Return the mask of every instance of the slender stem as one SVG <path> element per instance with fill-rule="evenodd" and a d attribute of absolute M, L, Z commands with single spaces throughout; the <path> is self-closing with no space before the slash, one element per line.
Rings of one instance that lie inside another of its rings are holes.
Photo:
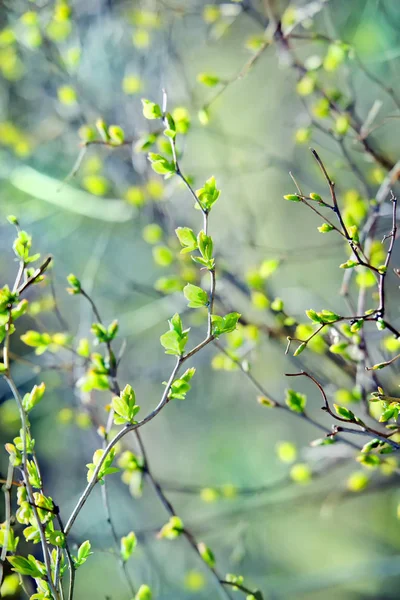
<path fill-rule="evenodd" d="M 0 568 L 0 588 L 3 580 L 4 569 L 3 565 L 6 559 L 7 552 L 11 526 L 11 490 L 13 483 L 13 478 L 14 468 L 10 458 L 8 466 L 7 474 L 7 478 L 3 485 L 5 513 L 5 530 L 2 550 L 1 552 L 0 559 L 1 563 Z"/>
<path fill-rule="evenodd" d="M 347 423 L 352 423 L 360 427 L 363 432 L 373 438 L 377 437 L 383 440 L 395 449 L 400 451 L 400 445 L 389 439 L 387 434 L 382 433 L 373 429 L 368 426 L 358 418 L 353 419 L 341 417 L 333 412 L 330 406 L 325 392 L 321 384 L 310 374 L 304 371 L 297 373 L 286 373 L 286 377 L 293 377 L 304 376 L 310 379 L 318 388 L 324 400 L 324 405 L 323 409 L 328 413 L 336 420 Z M 350 430 L 354 432 L 358 430 Z"/>
<path fill-rule="evenodd" d="M 103 464 L 112 448 L 127 434 L 138 429 L 155 418 L 168 402 L 168 396 L 170 389 L 179 369 L 185 358 L 179 357 L 171 374 L 160 401 L 156 408 L 140 422 L 133 424 L 127 425 L 116 434 L 113 439 L 109 441 L 100 460 L 93 473 L 92 478 L 81 495 L 66 524 L 65 529 L 65 534 L 68 535 L 77 517 L 85 504 L 93 489 L 98 481 L 98 476 Z"/>
<path fill-rule="evenodd" d="M 5 378 L 17 404 L 20 415 L 21 423 L 21 433 L 23 449 L 22 466 L 22 473 L 24 482 L 27 492 L 29 501 L 32 506 L 40 537 L 43 554 L 43 557 L 48 577 L 48 582 L 53 595 L 56 600 L 60 597 L 52 579 L 51 572 L 51 562 L 44 530 L 34 500 L 33 490 L 29 480 L 29 476 L 27 468 L 27 433 L 29 428 L 25 411 L 22 404 L 22 398 L 21 398 L 13 380 L 6 374 Z"/>

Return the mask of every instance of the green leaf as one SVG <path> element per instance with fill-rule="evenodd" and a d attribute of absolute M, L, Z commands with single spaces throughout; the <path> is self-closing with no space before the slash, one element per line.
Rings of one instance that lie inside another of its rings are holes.
<path fill-rule="evenodd" d="M 109 137 L 113 145 L 122 145 L 125 139 L 125 135 L 123 129 L 119 126 L 115 125 L 111 125 L 110 127 L 109 125 L 108 131 Z"/>
<path fill-rule="evenodd" d="M 269 398 L 265 396 L 261 396 L 261 395 L 257 397 L 257 402 L 262 406 L 268 407 L 271 408 L 276 406 L 276 405 L 275 401 L 274 401 Z"/>
<path fill-rule="evenodd" d="M 358 462 L 369 468 L 375 468 L 377 467 L 381 464 L 381 460 L 377 455 L 373 454 L 361 454 L 356 458 L 357 462 Z"/>
<path fill-rule="evenodd" d="M 191 387 L 189 382 L 195 374 L 196 368 L 188 368 L 182 376 L 174 381 L 171 386 L 168 398 L 173 399 L 185 400 L 186 394 L 190 391 Z"/>
<path fill-rule="evenodd" d="M 197 545 L 197 548 L 201 557 L 204 561 L 209 567 L 214 568 L 216 564 L 215 556 L 211 550 L 205 543 L 201 542 Z"/>
<path fill-rule="evenodd" d="M 67 289 L 68 292 L 72 294 L 79 294 L 81 291 L 81 284 L 77 277 L 73 274 L 70 274 L 67 278 L 68 283 L 70 284 L 71 288 Z"/>
<path fill-rule="evenodd" d="M 347 420 L 354 421 L 355 417 L 354 413 L 345 407 L 340 406 L 336 404 L 333 404 L 335 410 L 338 415 L 339 416 Z"/>
<path fill-rule="evenodd" d="M 91 327 L 91 333 L 97 338 L 97 342 L 100 343 L 106 343 L 110 340 L 109 339 L 108 333 L 106 327 L 100 323 L 93 323 Z"/>
<path fill-rule="evenodd" d="M 5 523 L 3 523 L 0 528 L 0 547 L 4 547 L 6 540 L 7 536 L 7 551 L 12 553 L 16 552 L 19 540 L 19 537 L 16 537 L 13 527 L 10 527 L 7 532 Z"/>
<path fill-rule="evenodd" d="M 168 331 L 160 337 L 160 341 L 162 345 L 166 350 L 167 354 L 181 355 L 183 352 L 181 346 L 181 337 L 174 331 Z"/>
<path fill-rule="evenodd" d="M 390 420 L 392 418 L 398 415 L 395 414 L 398 413 L 398 409 L 396 412 L 396 409 L 392 407 L 388 407 L 390 408 L 385 409 L 379 419 L 379 422 L 386 422 Z"/>
<path fill-rule="evenodd" d="M 213 74 L 209 73 L 199 73 L 197 77 L 198 82 L 208 87 L 214 87 L 220 83 L 220 78 L 217 76 Z"/>
<path fill-rule="evenodd" d="M 42 485 L 41 479 L 35 463 L 32 459 L 32 461 L 27 460 L 27 464 L 28 478 L 30 483 L 33 488 L 41 489 Z"/>
<path fill-rule="evenodd" d="M 23 397 L 22 403 L 24 408 L 27 413 L 34 408 L 42 398 L 45 391 L 45 385 L 43 382 L 39 385 L 35 385 L 31 392 L 27 394 Z"/>
<path fill-rule="evenodd" d="M 17 295 L 11 292 L 8 285 L 5 285 L 4 287 L 0 289 L 0 312 L 2 313 L 6 311 L 16 300 L 17 299 Z"/>
<path fill-rule="evenodd" d="M 358 262 L 351 259 L 350 259 L 346 261 L 346 262 L 339 265 L 341 269 L 347 269 L 356 267 L 358 264 Z"/>
<path fill-rule="evenodd" d="M 262 262 L 259 269 L 259 273 L 262 279 L 266 279 L 276 271 L 280 264 L 280 260 L 276 259 L 267 259 Z"/>
<path fill-rule="evenodd" d="M 159 105 L 146 99 L 142 99 L 143 110 L 143 114 L 145 118 L 150 120 L 159 119 L 163 117 L 162 111 Z"/>
<path fill-rule="evenodd" d="M 19 224 L 18 218 L 16 216 L 12 215 L 9 215 L 6 217 L 8 222 L 13 225 L 18 226 Z"/>
<path fill-rule="evenodd" d="M 310 193 L 310 195 L 309 195 L 312 200 L 318 202 L 322 202 L 322 199 L 320 195 L 316 193 Z"/>
<path fill-rule="evenodd" d="M 364 322 L 363 318 L 362 320 L 358 320 L 351 325 L 350 328 L 351 333 L 356 333 L 362 329 Z"/>
<path fill-rule="evenodd" d="M 183 521 L 177 516 L 172 516 L 167 523 L 163 526 L 158 535 L 158 537 L 172 540 L 180 536 L 184 530 Z"/>
<path fill-rule="evenodd" d="M 40 333 L 33 330 L 29 330 L 21 336 L 21 340 L 28 346 L 36 348 L 35 354 L 40 355 L 44 353 L 48 348 L 51 343 L 51 336 L 47 333 Z"/>
<path fill-rule="evenodd" d="M 77 568 L 85 563 L 89 556 L 93 554 L 91 551 L 91 545 L 89 540 L 87 540 L 81 544 L 78 550 L 78 553 L 76 557 L 73 557 L 73 561 L 75 566 L 75 568 Z"/>
<path fill-rule="evenodd" d="M 306 395 L 297 392 L 291 389 L 286 389 L 286 396 L 285 401 L 290 410 L 295 411 L 293 412 L 303 413 L 305 408 L 307 399 Z"/>
<path fill-rule="evenodd" d="M 323 323 L 323 319 L 322 318 L 315 310 L 311 309 L 307 310 L 306 309 L 306 314 L 311 321 L 321 324 Z"/>
<path fill-rule="evenodd" d="M 53 531 L 46 532 L 46 538 L 48 542 L 52 545 L 57 547 L 64 548 L 66 540 L 65 535 L 62 531 L 55 530 Z"/>
<path fill-rule="evenodd" d="M 97 481 L 102 483 L 105 476 L 119 471 L 119 469 L 111 466 L 115 456 L 115 448 L 112 448 L 106 457 L 101 467 L 97 476 Z M 88 482 L 92 481 L 96 469 L 98 465 L 101 461 L 105 451 L 104 449 L 97 449 L 93 455 L 93 463 L 89 463 L 86 465 L 88 469 L 87 478 Z"/>
<path fill-rule="evenodd" d="M 323 223 L 320 227 L 316 228 L 322 233 L 326 233 L 331 231 L 335 228 L 333 226 L 327 223 Z"/>
<path fill-rule="evenodd" d="M 214 261 L 212 260 L 213 252 L 213 242 L 212 238 L 204 233 L 204 231 L 200 231 L 197 238 L 198 248 L 204 260 L 210 264 L 212 264 L 212 269 L 214 265 Z"/>
<path fill-rule="evenodd" d="M 385 330 L 386 329 L 386 325 L 383 319 L 382 318 L 378 318 L 376 322 L 376 326 L 379 331 Z"/>
<path fill-rule="evenodd" d="M 188 301 L 188 306 L 192 308 L 200 308 L 208 305 L 209 301 L 207 292 L 201 288 L 192 284 L 188 284 L 184 287 L 183 292 L 185 297 Z"/>
<path fill-rule="evenodd" d="M 11 312 L 12 320 L 13 322 L 19 318 L 24 314 L 25 314 L 28 308 L 29 304 L 29 302 L 25 299 L 24 299 L 18 303 L 18 305 L 13 308 Z"/>
<path fill-rule="evenodd" d="M 238 321 L 242 315 L 239 313 L 233 312 L 229 313 L 223 317 L 216 315 L 212 315 L 212 331 L 214 336 L 218 337 L 223 334 L 232 332 L 236 329 Z"/>
<path fill-rule="evenodd" d="M 112 400 L 112 408 L 116 414 L 114 418 L 114 423 L 118 424 L 135 423 L 135 417 L 141 408 L 135 404 L 135 393 L 131 386 L 127 384 L 122 392 L 121 392 L 119 397 L 114 397 Z"/>
<path fill-rule="evenodd" d="M 169 328 L 171 329 L 160 337 L 160 341 L 163 346 L 166 350 L 166 354 L 171 354 L 179 356 L 183 354 L 186 344 L 188 340 L 188 335 L 189 329 L 183 330 L 182 322 L 180 316 L 176 313 L 169 322 Z"/>
<path fill-rule="evenodd" d="M 325 438 L 320 438 L 316 439 L 311 442 L 310 441 L 310 446 L 315 447 L 317 447 L 327 445 L 332 445 L 332 444 L 336 443 L 336 441 L 334 437 L 323 437 Z"/>
<path fill-rule="evenodd" d="M 31 236 L 24 231 L 18 231 L 17 237 L 14 242 L 13 247 L 15 253 L 23 262 L 28 262 L 30 247 L 31 249 L 32 240 Z"/>
<path fill-rule="evenodd" d="M 329 351 L 334 354 L 338 354 L 341 355 L 345 354 L 348 347 L 349 347 L 349 343 L 345 341 L 341 342 L 340 342 L 333 344 L 329 347 Z"/>
<path fill-rule="evenodd" d="M 183 248 L 181 251 L 181 254 L 191 252 L 197 249 L 198 245 L 196 236 L 191 228 L 185 227 L 178 227 L 175 231 L 178 238 Z"/>
<path fill-rule="evenodd" d="M 168 125 L 168 126 L 164 131 L 164 135 L 170 139 L 174 139 L 176 136 L 176 129 L 175 122 L 171 114 L 168 112 L 165 116 L 165 119 Z"/>
<path fill-rule="evenodd" d="M 289 194 L 283 196 L 285 200 L 291 201 L 294 202 L 299 202 L 301 201 L 301 197 L 297 194 Z"/>
<path fill-rule="evenodd" d="M 35 578 L 39 578 L 43 576 L 43 565 L 38 561 L 31 555 L 28 555 L 28 559 L 22 556 L 7 556 L 7 559 L 13 567 L 13 570 L 20 574 L 25 576 L 29 576 Z"/>
<path fill-rule="evenodd" d="M 122 559 L 125 563 L 129 559 L 135 549 L 137 545 L 137 539 L 135 534 L 132 530 L 128 535 L 121 538 L 121 550 L 120 550 Z"/>
<path fill-rule="evenodd" d="M 332 311 L 323 309 L 319 314 L 319 315 L 324 323 L 332 323 L 337 321 L 341 319 L 341 316 L 337 314 Z"/>
<path fill-rule="evenodd" d="M 152 593 L 150 587 L 144 584 L 142 584 L 138 590 L 134 600 L 152 600 Z"/>
<path fill-rule="evenodd" d="M 305 341 L 298 346 L 293 355 L 293 356 L 297 357 L 299 355 L 304 351 L 307 346 L 307 344 Z"/>
<path fill-rule="evenodd" d="M 157 173 L 168 177 L 174 174 L 176 171 L 175 165 L 171 162 L 161 155 L 154 153 L 148 153 L 148 159 L 151 163 L 152 169 Z"/>
<path fill-rule="evenodd" d="M 213 176 L 207 180 L 203 188 L 196 191 L 196 194 L 203 209 L 204 210 L 209 211 L 218 199 L 220 195 L 220 190 L 217 189 L 216 185 L 216 181 L 214 176 Z M 197 202 L 194 207 L 198 208 Z"/>

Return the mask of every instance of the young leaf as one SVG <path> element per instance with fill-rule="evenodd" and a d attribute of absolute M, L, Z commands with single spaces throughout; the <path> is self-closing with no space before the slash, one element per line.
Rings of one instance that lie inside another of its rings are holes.
<path fill-rule="evenodd" d="M 217 76 L 213 74 L 209 73 L 201 73 L 197 75 L 197 80 L 204 85 L 208 87 L 214 87 L 220 83 L 220 78 Z"/>
<path fill-rule="evenodd" d="M 182 322 L 180 316 L 176 313 L 169 322 L 169 331 L 164 334 L 160 337 L 160 342 L 165 349 L 167 354 L 170 354 L 179 356 L 183 354 L 187 342 L 189 329 L 183 330 Z"/>
<path fill-rule="evenodd" d="M 151 589 L 148 585 L 142 584 L 138 590 L 134 600 L 152 600 L 152 594 Z"/>
<path fill-rule="evenodd" d="M 7 556 L 7 560 L 9 561 L 12 566 L 14 571 L 24 576 L 29 576 L 35 578 L 40 578 L 43 574 L 43 568 L 40 567 L 41 563 L 34 558 L 33 556 L 29 555 L 28 558 L 21 556 Z"/>
<path fill-rule="evenodd" d="M 178 227 L 175 231 L 178 238 L 183 248 L 181 251 L 181 254 L 191 252 L 197 249 L 198 245 L 196 236 L 191 228 L 185 227 Z"/>
<path fill-rule="evenodd" d="M 93 554 L 91 551 L 91 545 L 89 540 L 87 540 L 81 544 L 78 550 L 78 553 L 76 557 L 73 557 L 73 561 L 75 566 L 75 568 L 77 568 L 85 563 L 89 556 Z"/>
<path fill-rule="evenodd" d="M 135 417 L 141 408 L 135 404 L 135 394 L 131 386 L 127 384 L 122 392 L 121 392 L 119 397 L 114 397 L 112 400 L 112 407 L 115 413 L 114 422 L 116 424 L 136 423 Z"/>
<path fill-rule="evenodd" d="M 216 315 L 212 315 L 212 332 L 214 336 L 219 337 L 220 335 L 234 331 L 241 316 L 240 313 L 233 312 L 229 313 L 223 317 Z"/>
<path fill-rule="evenodd" d="M 158 537 L 172 540 L 180 536 L 184 530 L 184 527 L 181 519 L 176 516 L 172 516 L 167 523 L 163 526 L 158 535 Z"/>
<path fill-rule="evenodd" d="M 286 396 L 285 401 L 290 410 L 295 411 L 293 412 L 303 413 L 305 408 L 307 399 L 305 395 L 297 392 L 291 389 L 286 389 Z"/>
<path fill-rule="evenodd" d="M 200 542 L 197 546 L 200 555 L 204 561 L 209 567 L 214 568 L 216 563 L 215 557 L 213 553 L 209 547 L 204 543 Z"/>
<path fill-rule="evenodd" d="M 216 181 L 214 176 L 213 176 L 207 180 L 203 188 L 196 191 L 196 194 L 202 207 L 205 211 L 209 212 L 216 201 L 217 201 L 220 195 L 220 190 L 217 189 L 216 185 Z M 194 207 L 198 208 L 197 202 Z"/>
<path fill-rule="evenodd" d="M 122 559 L 125 563 L 129 559 L 136 547 L 137 543 L 137 539 L 135 534 L 132 530 L 128 535 L 121 538 L 121 550 L 120 550 Z"/>
<path fill-rule="evenodd" d="M 344 419 L 352 421 L 356 419 L 354 413 L 345 407 L 340 406 L 336 404 L 333 404 L 334 407 L 337 414 Z"/>
<path fill-rule="evenodd" d="M 159 105 L 146 99 L 142 99 L 143 110 L 143 114 L 146 119 L 152 120 L 162 118 L 162 111 Z"/>
<path fill-rule="evenodd" d="M 148 159 L 151 163 L 152 169 L 157 173 L 165 176 L 166 177 L 173 175 L 176 171 L 175 165 L 164 157 L 162 155 L 150 152 L 148 155 Z"/>
<path fill-rule="evenodd" d="M 208 305 L 209 300 L 207 292 L 201 288 L 192 284 L 187 284 L 184 288 L 183 292 L 185 297 L 188 301 L 188 306 L 192 308 L 200 308 Z"/>

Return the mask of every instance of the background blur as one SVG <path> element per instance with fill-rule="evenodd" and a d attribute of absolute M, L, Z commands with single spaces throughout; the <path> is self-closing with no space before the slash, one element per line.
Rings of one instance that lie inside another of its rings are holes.
<path fill-rule="evenodd" d="M 120 367 L 120 382 L 133 384 L 143 416 L 156 405 L 173 364 L 158 342 L 169 317 L 187 306 L 181 292 L 164 295 L 152 287 L 159 278 L 174 273 L 174 264 L 164 267 L 154 262 L 151 246 L 143 240 L 142 229 L 151 222 L 161 224 L 167 245 L 177 225 L 201 226 L 191 200 L 174 179 L 166 181 L 151 172 L 145 157 L 126 146 L 112 150 L 96 145 L 88 147 L 76 174 L 63 184 L 80 153 L 78 128 L 101 117 L 124 128 L 127 140 L 136 139 L 150 127 L 142 115 L 141 97 L 160 102 L 162 88 L 167 89 L 169 108 L 186 107 L 192 120 L 188 136 L 178 138 L 184 172 L 192 176 L 197 189 L 213 174 L 223 192 L 209 220 L 221 266 L 238 278 L 265 259 L 281 259 L 280 267 L 268 280 L 268 296 L 283 298 L 288 313 L 301 320 L 307 307 L 344 310 L 339 293 L 344 252 L 336 237 L 321 236 L 316 228 L 320 220 L 302 207 L 281 199 L 293 190 L 289 170 L 306 190 L 321 192 L 325 187 L 307 147 L 312 143 L 325 160 L 341 194 L 352 188 L 364 193 L 337 144 L 314 128 L 311 143 L 295 144 L 296 131 L 310 124 L 310 117 L 296 93 L 296 76 L 273 46 L 264 52 L 245 76 L 233 82 L 210 106 L 208 126 L 200 123 L 197 114 L 220 88 L 207 88 L 196 80 L 199 72 L 215 73 L 224 81 L 235 77 L 250 58 L 249 41 L 261 36 L 264 29 L 248 7 L 263 15 L 262 3 L 228 2 L 211 4 L 190 0 L 74 0 L 63 13 L 64 3 L 12 1 L 0 4 L 0 264 L 3 282 L 11 282 L 15 268 L 12 250 L 13 230 L 4 217 L 17 214 L 23 228 L 33 235 L 33 250 L 55 257 L 51 278 L 60 313 L 72 336 L 87 337 L 93 316 L 87 303 L 66 293 L 66 276 L 73 271 L 95 300 L 106 323 L 117 317 L 126 347 Z M 168 495 L 185 524 L 214 550 L 220 572 L 242 573 L 249 585 L 261 588 L 268 598 L 326 599 L 397 598 L 400 579 L 400 526 L 392 517 L 400 497 L 391 478 L 359 495 L 346 492 L 347 477 L 361 467 L 352 460 L 303 486 L 287 480 L 290 467 L 276 456 L 276 443 L 291 439 L 299 449 L 298 461 L 317 469 L 325 455 L 308 444 L 320 434 L 296 418 L 258 406 L 256 392 L 239 371 L 214 370 L 210 364 L 216 349 L 208 348 L 192 361 L 198 370 L 186 402 L 175 401 L 142 431 L 153 472 L 165 484 Z M 100 443 L 73 379 L 82 374 L 68 369 L 72 359 L 66 350 L 37 357 L 14 335 L 12 352 L 26 361 L 16 360 L 13 371 L 23 393 L 44 379 L 48 392 L 31 420 L 45 474 L 45 485 L 66 520 L 84 486 L 87 464 Z M 117 473 L 109 486 L 113 516 L 120 536 L 133 529 L 141 541 L 129 565 L 134 581 L 149 583 L 159 599 L 217 598 L 212 580 L 185 540 L 158 541 L 154 534 L 168 518 L 146 483 L 141 498 L 133 498 Z M 367 68 L 396 90 L 400 68 L 400 4 L 395 0 L 335 0 L 294 3 L 306 27 L 352 43 Z M 73 542 L 91 539 L 95 554 L 77 575 L 76 598 L 129 598 L 115 555 L 99 492 L 97 488 L 73 529 Z M 377 100 L 381 103 L 375 140 L 396 161 L 399 128 L 395 109 L 388 96 L 351 62 L 342 71 L 328 74 L 328 86 L 351 86 L 363 119 Z M 248 355 L 254 373 L 272 394 L 280 398 L 288 384 L 283 373 L 298 370 L 282 345 L 262 336 L 256 350 Z M 65 331 L 53 310 L 50 286 L 30 292 L 45 311 L 24 320 L 26 329 Z M 217 287 L 232 307 L 257 323 L 270 324 L 270 316 L 255 307 L 233 286 L 221 279 Z M 0 387 L 0 441 L 3 445 L 18 432 L 18 417 L 4 385 Z M 376 166 L 365 161 L 354 143 L 347 147 L 361 166 L 373 194 L 383 177 Z M 308 382 L 296 381 L 296 389 L 308 393 L 308 403 L 321 422 L 331 425 L 320 411 L 321 398 Z M 234 498 L 208 490 L 228 484 L 242 488 L 272 488 Z M 109 394 L 100 391 L 88 399 L 102 421 Z M 302 41 L 299 55 L 323 57 L 327 47 Z M 193 340 L 202 338 L 204 326 L 193 311 L 184 318 L 194 328 Z M 317 356 L 315 370 L 327 382 L 334 376 Z M 398 319 L 398 300 L 391 293 L 393 319 Z M 276 3 L 273 7 L 280 16 L 288 5 Z M 347 449 L 338 446 L 334 456 L 346 456 Z M 390 279 L 394 294 L 398 284 Z"/>

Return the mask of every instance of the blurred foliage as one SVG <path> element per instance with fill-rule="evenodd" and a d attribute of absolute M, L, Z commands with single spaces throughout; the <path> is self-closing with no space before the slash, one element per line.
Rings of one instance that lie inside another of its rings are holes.
<path fill-rule="evenodd" d="M 187 301 L 203 303 L 195 289 L 206 288 L 206 274 L 190 259 L 190 237 L 175 236 L 176 227 L 200 228 L 192 201 L 178 178 L 163 179 L 173 163 L 170 142 L 156 118 L 164 87 L 178 140 L 178 157 L 189 183 L 210 206 L 217 200 L 213 175 L 221 192 L 210 222 L 218 268 L 217 306 L 243 314 L 237 329 L 226 334 L 224 351 L 208 348 L 193 360 L 197 376 L 179 383 L 173 393 L 188 394 L 185 402 L 175 401 L 142 431 L 152 469 L 182 521 L 171 521 L 145 477 L 138 446 L 128 437 L 114 460 L 122 474 L 113 475 L 109 501 L 125 567 L 144 600 L 150 586 L 156 599 L 218 597 L 210 567 L 215 557 L 219 573 L 241 573 L 250 589 L 262 589 L 265 598 L 396 598 L 399 573 L 397 457 L 365 459 L 341 443 L 330 444 L 305 420 L 272 408 L 276 396 L 301 418 L 304 409 L 329 428 L 333 419 L 319 412 L 322 397 L 310 381 L 287 381 L 283 373 L 309 368 L 341 410 L 358 412 L 363 398 L 355 372 L 363 363 L 348 351 L 358 347 L 362 335 L 353 324 L 339 323 L 343 346 L 335 333 L 314 335 L 318 321 L 304 315 L 311 305 L 348 315 L 346 299 L 338 294 L 351 257 L 329 225 L 301 206 L 288 172 L 308 195 L 327 197 L 326 184 L 308 152 L 310 143 L 322 156 L 336 187 L 345 224 L 354 236 L 361 231 L 397 158 L 400 5 L 393 0 L 341 0 L 302 2 L 143 0 L 11 1 L 0 6 L 0 140 L 2 283 L 15 279 L 11 228 L 4 217 L 12 212 L 33 238 L 34 249 L 55 258 L 46 280 L 31 291 L 19 334 L 12 337 L 12 368 L 22 396 L 44 380 L 47 392 L 30 417 L 46 487 L 67 518 L 84 487 L 88 463 L 94 466 L 111 399 L 106 369 L 94 345 L 105 333 L 94 329 L 91 305 L 65 294 L 66 276 L 74 271 L 109 325 L 117 317 L 120 331 L 116 341 L 121 387 L 131 383 L 144 415 L 157 405 L 171 366 L 158 341 L 173 313 L 179 312 L 197 343 L 207 320 L 204 309 L 187 311 Z M 99 491 L 95 491 L 71 535 L 74 556 L 83 561 L 90 549 L 82 545 L 89 538 L 93 554 L 77 575 L 76 597 L 130 598 Z M 392 359 L 399 351 L 399 340 L 374 325 L 367 332 L 373 348 L 369 366 Z M 19 434 L 19 417 L 7 387 L 1 383 L 0 438 L 3 445 Z M 360 268 L 348 280 L 351 302 L 363 295 L 366 309 L 376 306 L 376 281 L 371 271 Z M 370 263 L 378 269 L 385 262 L 387 245 L 380 242 L 391 226 L 390 205 L 383 205 L 369 249 Z M 398 322 L 397 281 L 390 272 L 386 302 L 394 323 Z M 399 382 L 397 363 L 382 372 L 386 393 L 396 395 Z M 8 567 L 1 595 L 20 598 L 16 579 Z M 284 354 L 287 336 L 309 341 L 297 357 Z M 204 541 L 199 558 L 180 532 L 183 525 Z M 290 49 L 273 34 L 274 15 L 290 41 Z M 369 409 L 380 420 L 384 403 L 379 396 Z M 263 384 L 258 393 L 246 377 L 246 371 Z M 7 475 L 7 459 L 1 453 L 1 477 Z M 142 97 L 154 102 L 142 111 Z M 394 248 L 393 267 L 398 265 L 399 252 Z"/>

